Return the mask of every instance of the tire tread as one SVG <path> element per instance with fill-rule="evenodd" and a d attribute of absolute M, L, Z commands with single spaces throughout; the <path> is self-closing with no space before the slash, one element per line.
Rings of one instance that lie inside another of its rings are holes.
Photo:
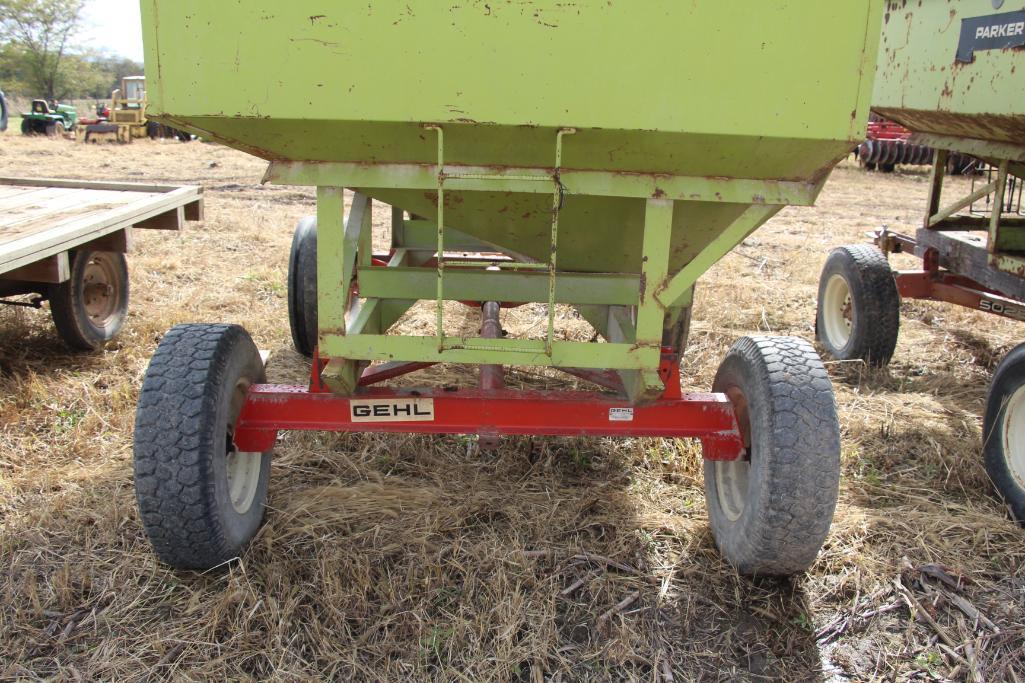
<path fill-rule="evenodd" d="M 832 385 L 821 359 L 809 343 L 799 338 L 756 336 L 739 339 L 722 365 L 740 362 L 748 366 L 758 387 L 748 387 L 748 392 L 768 394 L 769 424 L 755 424 L 758 413 L 753 406 L 751 412 L 752 441 L 756 429 L 770 429 L 772 446 L 762 457 L 769 459 L 765 489 L 768 493 L 747 519 L 748 509 L 736 525 L 713 525 L 720 548 L 741 573 L 755 575 L 791 575 L 806 571 L 814 562 L 829 532 L 838 496 L 840 472 L 840 436 Z M 719 503 L 709 495 L 709 507 Z M 713 470 L 706 466 L 706 479 Z"/>
<path fill-rule="evenodd" d="M 819 291 L 819 310 L 816 323 L 817 335 L 831 355 L 841 360 L 861 359 L 873 367 L 882 367 L 888 364 L 894 355 L 899 334 L 900 316 L 900 298 L 889 262 L 879 248 L 870 244 L 844 245 L 833 250 L 824 268 Z M 848 281 L 852 290 L 852 298 L 856 298 L 859 312 L 856 322 L 860 323 L 860 329 L 853 329 L 851 341 L 846 351 L 829 347 L 822 333 L 821 307 L 826 284 L 831 276 L 836 273 L 837 267 Z"/>
<path fill-rule="evenodd" d="M 152 358 L 139 396 L 135 427 L 134 470 L 137 502 L 144 527 L 158 558 L 176 568 L 205 569 L 217 566 L 237 556 L 242 549 L 228 540 L 216 509 L 214 463 L 210 455 L 217 446 L 212 425 L 218 406 L 218 389 L 223 385 L 229 359 L 242 344 L 246 353 L 258 353 L 247 333 L 240 326 L 220 324 L 177 325 L 166 333 Z"/>

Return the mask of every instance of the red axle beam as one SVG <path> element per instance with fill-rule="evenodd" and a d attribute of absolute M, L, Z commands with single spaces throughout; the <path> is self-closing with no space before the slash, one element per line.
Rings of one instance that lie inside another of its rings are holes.
<path fill-rule="evenodd" d="M 363 389 L 351 398 L 312 391 L 303 386 L 257 385 L 251 388 L 235 429 L 234 441 L 239 450 L 251 452 L 270 450 L 280 430 L 305 430 L 347 432 L 379 432 L 445 434 L 592 436 L 697 438 L 702 441 L 705 460 L 735 460 L 745 451 L 732 405 L 724 394 L 694 393 L 635 407 L 622 399 L 599 393 L 463 389 L 453 390 Z"/>

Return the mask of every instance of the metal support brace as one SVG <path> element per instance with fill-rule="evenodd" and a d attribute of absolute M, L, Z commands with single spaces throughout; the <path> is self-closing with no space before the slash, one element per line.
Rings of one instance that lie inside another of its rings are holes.
<path fill-rule="evenodd" d="M 996 179 L 989 227 L 988 246 L 989 252 L 993 254 L 1001 250 L 1000 230 L 1004 199 L 1007 183 L 1009 161 L 1004 160 L 999 165 Z"/>
<path fill-rule="evenodd" d="M 667 278 L 673 221 L 674 205 L 673 200 L 649 199 L 646 204 L 642 251 L 641 282 L 636 320 L 634 343 L 638 346 L 661 349 L 666 310 L 654 295 L 655 286 Z M 637 402 L 657 399 L 664 391 L 665 386 L 656 367 L 637 371 L 620 373 L 630 400 Z M 614 324 L 610 318 L 610 328 Z"/>
<path fill-rule="evenodd" d="M 319 342 L 322 347 L 330 335 L 344 336 L 347 332 L 347 318 L 352 307 L 351 286 L 355 271 L 358 252 L 366 234 L 371 232 L 371 205 L 368 197 L 358 193 L 354 196 L 348 216 L 344 215 L 344 190 L 340 187 L 318 187 L 318 247 L 317 258 Z M 356 389 L 360 372 L 360 362 L 343 358 L 331 358 L 323 372 L 324 382 L 338 393 L 348 394 Z M 367 248 L 365 257 L 369 263 L 371 249 Z"/>
<path fill-rule="evenodd" d="M 928 202 L 928 209 L 925 220 L 925 227 L 928 229 L 931 217 L 939 211 L 940 207 L 943 186 L 945 179 L 949 153 L 947 149 L 937 149 L 935 155 L 930 180 L 930 188 Z"/>
<path fill-rule="evenodd" d="M 318 266 L 317 270 L 318 300 L 318 318 L 322 338 L 325 332 L 337 333 L 344 330 L 349 291 L 348 283 L 351 279 L 351 269 L 346 280 L 346 264 L 351 257 L 354 261 L 356 243 L 346 239 L 346 229 L 344 207 L 344 190 L 340 187 L 319 187 L 317 207 L 318 239 Z"/>
<path fill-rule="evenodd" d="M 548 321 L 546 340 L 546 353 L 551 357 L 553 348 L 555 323 L 556 281 L 559 219 L 565 196 L 565 189 L 562 183 L 561 176 L 563 139 L 565 135 L 571 135 L 576 133 L 576 129 L 561 129 L 557 132 L 555 162 L 552 178 L 554 182 L 550 251 L 548 267 L 549 276 Z"/>
<path fill-rule="evenodd" d="M 781 210 L 783 206 L 755 204 L 746 209 L 733 224 L 717 236 L 681 270 L 660 289 L 656 289 L 654 296 L 665 308 L 675 308 L 689 305 L 689 297 L 698 278 L 740 243 L 757 228 Z"/>
<path fill-rule="evenodd" d="M 999 180 L 982 186 L 967 196 L 940 210 L 935 213 L 928 218 L 926 227 L 931 228 L 935 226 L 964 208 L 994 192 L 999 184 Z"/>
<path fill-rule="evenodd" d="M 654 196 L 681 201 L 704 201 L 718 203 L 758 203 L 806 206 L 813 204 L 825 180 L 805 182 L 736 178 L 719 178 L 562 169 L 560 175 L 564 185 L 572 189 L 574 194 L 646 199 Z M 352 187 L 430 191 L 437 188 L 437 172 L 433 164 L 408 164 L 276 161 L 270 164 L 263 182 L 304 186 L 342 185 Z M 446 172 L 446 186 L 463 191 L 486 191 L 546 194 L 553 175 L 546 169 L 523 167 L 506 167 L 499 174 L 489 167 L 449 165 Z"/>
<path fill-rule="evenodd" d="M 431 124 L 424 127 L 429 130 L 434 130 L 437 134 L 437 169 L 436 173 L 437 209 L 437 271 L 436 294 L 436 334 L 438 341 L 438 349 L 440 353 L 445 350 L 444 317 L 444 282 L 445 260 L 444 223 L 445 199 L 444 132 L 442 126 Z"/>

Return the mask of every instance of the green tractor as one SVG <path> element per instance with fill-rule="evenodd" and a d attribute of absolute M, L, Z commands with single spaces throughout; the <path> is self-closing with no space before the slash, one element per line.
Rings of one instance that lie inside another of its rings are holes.
<path fill-rule="evenodd" d="M 53 137 L 62 136 L 64 132 L 73 132 L 78 121 L 78 112 L 73 106 L 54 104 L 53 108 L 44 100 L 33 100 L 31 112 L 22 114 L 22 120 L 21 129 L 23 134 L 28 135 L 44 134 Z"/>

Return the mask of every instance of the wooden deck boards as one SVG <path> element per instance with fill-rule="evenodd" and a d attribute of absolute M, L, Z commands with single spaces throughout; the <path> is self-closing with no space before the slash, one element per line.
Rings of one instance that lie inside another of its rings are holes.
<path fill-rule="evenodd" d="M 184 213 L 193 217 L 201 216 L 202 188 L 59 180 L 31 180 L 16 178 L 0 178 L 0 273 L 7 272 L 83 244 L 108 234 L 136 226 L 159 226 L 165 229 L 180 229 L 181 206 L 193 209 Z M 158 217 L 164 217 L 169 220 L 153 221 Z"/>

